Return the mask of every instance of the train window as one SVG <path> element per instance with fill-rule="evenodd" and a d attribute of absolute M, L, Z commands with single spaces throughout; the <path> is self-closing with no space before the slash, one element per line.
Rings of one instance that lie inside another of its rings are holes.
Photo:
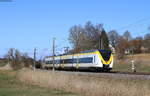
<path fill-rule="evenodd" d="M 61 65 L 63 62 L 63 60 L 60 60 Z"/>
<path fill-rule="evenodd" d="M 53 61 L 50 61 L 50 64 L 53 64 Z"/>
<path fill-rule="evenodd" d="M 49 64 L 49 61 L 47 61 L 44 63 Z"/>
<path fill-rule="evenodd" d="M 61 60 L 64 61 L 65 64 L 70 63 L 77 63 L 77 59 L 76 58 L 74 59 L 67 59 Z M 63 63 L 64 62 L 62 62 L 62 63 Z"/>
<path fill-rule="evenodd" d="M 77 59 L 64 59 L 60 61 L 62 62 L 61 63 L 67 64 L 70 63 L 77 63 Z"/>
<path fill-rule="evenodd" d="M 71 63 L 72 63 L 72 60 L 70 59 L 64 59 L 63 62 L 64 60 L 64 64 Z"/>
<path fill-rule="evenodd" d="M 60 60 L 55 60 L 55 62 L 54 60 L 55 64 L 60 64 Z"/>
<path fill-rule="evenodd" d="M 79 63 L 92 63 L 93 61 L 93 57 L 88 57 L 84 58 L 79 58 Z"/>
<path fill-rule="evenodd" d="M 44 63 L 48 64 L 52 64 L 54 62 L 52 61 L 47 61 Z"/>
<path fill-rule="evenodd" d="M 77 59 L 75 57 L 73 60 L 73 63 L 77 63 Z"/>
<path fill-rule="evenodd" d="M 58 65 L 60 63 L 66 64 L 73 63 L 92 63 L 93 61 L 93 57 L 87 57 L 85 58 L 80 58 L 76 59 L 78 58 L 70 59 L 66 59 L 58 60 L 56 61 Z M 56 63 L 55 62 L 55 64 L 56 64 Z"/>

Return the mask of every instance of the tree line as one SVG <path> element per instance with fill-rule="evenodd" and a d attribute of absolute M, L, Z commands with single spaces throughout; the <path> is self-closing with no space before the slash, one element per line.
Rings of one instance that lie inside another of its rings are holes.
<path fill-rule="evenodd" d="M 108 32 L 106 32 L 103 26 L 103 24 L 92 24 L 89 20 L 84 26 L 78 25 L 74 25 L 74 26 L 70 28 L 69 33 L 69 38 L 68 38 L 73 48 L 70 52 L 75 53 L 82 51 L 88 50 L 101 49 L 108 49 L 108 50 L 113 48 L 114 49 L 116 54 L 117 54 L 118 59 L 122 59 L 125 55 L 126 54 L 131 54 L 146 53 L 150 53 L 150 33 L 145 34 L 145 36 L 144 37 L 140 36 L 136 37 L 132 37 L 131 33 L 129 31 L 125 31 L 122 36 L 116 31 L 118 30 L 112 30 Z"/>
<path fill-rule="evenodd" d="M 76 25 L 70 28 L 69 33 L 69 40 L 73 47 L 73 48 L 72 52 L 76 52 L 74 53 L 86 50 L 97 49 L 109 49 L 109 41 L 106 31 L 104 29 L 102 24 L 99 24 L 93 25 L 90 21 L 86 23 L 84 27 L 83 27 L 80 25 Z"/>
<path fill-rule="evenodd" d="M 28 55 L 27 53 L 23 53 L 19 51 L 19 50 L 14 48 L 10 48 L 6 54 L 1 61 L 1 63 L 9 64 L 12 69 L 15 70 L 21 69 L 24 68 L 31 68 L 36 67 L 37 68 L 41 68 L 41 60 L 35 60 L 29 56 Z M 34 64 L 35 61 L 35 66 Z"/>

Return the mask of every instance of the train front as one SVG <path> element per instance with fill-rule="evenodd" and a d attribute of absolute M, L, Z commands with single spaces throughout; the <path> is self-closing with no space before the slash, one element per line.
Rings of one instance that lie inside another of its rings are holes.
<path fill-rule="evenodd" d="M 103 67 L 102 68 L 103 71 L 110 71 L 113 67 L 113 58 L 112 51 L 108 50 L 99 50 L 101 62 Z"/>

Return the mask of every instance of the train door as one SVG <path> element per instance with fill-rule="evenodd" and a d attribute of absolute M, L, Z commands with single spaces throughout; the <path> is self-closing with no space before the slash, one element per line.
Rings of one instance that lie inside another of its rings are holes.
<path fill-rule="evenodd" d="M 74 55 L 73 53 L 71 60 L 71 69 L 75 68 L 74 67 Z"/>
<path fill-rule="evenodd" d="M 79 69 L 80 66 L 79 61 L 79 55 L 78 53 L 76 60 L 76 69 Z"/>
<path fill-rule="evenodd" d="M 63 69 L 64 67 L 64 59 L 61 55 L 60 57 L 60 68 Z"/>

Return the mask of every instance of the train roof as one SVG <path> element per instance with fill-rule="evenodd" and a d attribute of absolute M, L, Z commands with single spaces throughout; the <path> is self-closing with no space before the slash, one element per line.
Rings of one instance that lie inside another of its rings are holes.
<path fill-rule="evenodd" d="M 97 51 L 104 52 L 108 51 L 106 52 L 113 52 L 111 50 L 101 49 L 95 49 L 97 50 L 92 50 L 82 51 L 78 53 L 74 53 L 76 54 L 85 53 L 89 53 Z M 64 54 L 54 55 L 57 56 L 70 55 L 74 54 L 72 53 L 70 53 L 68 54 Z M 54 57 L 52 56 L 47 56 L 46 58 L 50 57 Z"/>
<path fill-rule="evenodd" d="M 108 51 L 106 52 L 111 52 L 111 50 L 101 49 L 95 49 L 97 50 L 92 50 L 82 51 L 79 53 L 89 53 L 97 51 L 104 52 Z"/>

